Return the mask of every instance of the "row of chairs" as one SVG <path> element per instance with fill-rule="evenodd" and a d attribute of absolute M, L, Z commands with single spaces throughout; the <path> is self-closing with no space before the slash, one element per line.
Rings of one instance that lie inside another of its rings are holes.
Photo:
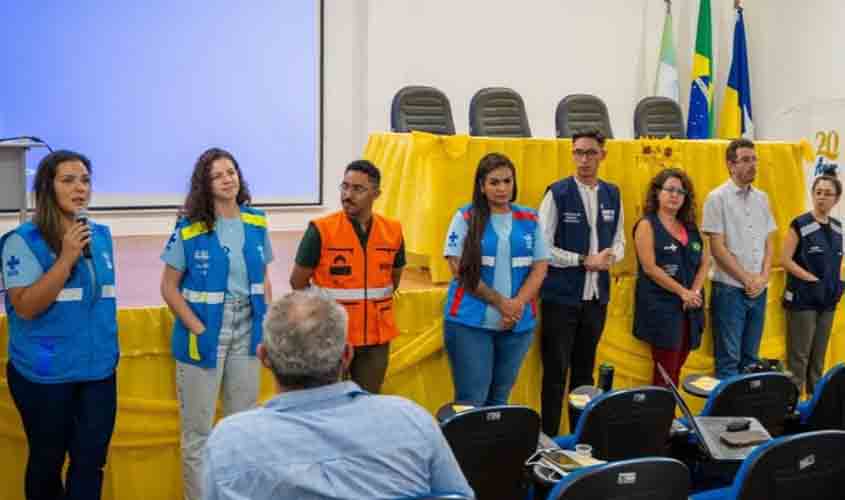
<path fill-rule="evenodd" d="M 469 132 L 471 136 L 504 137 L 532 137 L 523 98 L 513 89 L 502 87 L 491 87 L 479 90 L 471 99 L 469 110 Z M 455 135 L 455 128 L 450 101 L 443 92 L 433 87 L 421 86 L 406 86 L 395 94 L 391 107 L 391 131 L 396 132 L 419 131 L 444 135 Z M 598 128 L 609 138 L 613 137 L 607 106 L 599 97 L 588 94 L 573 94 L 565 97 L 560 101 L 555 112 L 556 135 L 560 138 L 571 137 L 576 130 L 582 128 Z M 636 137 L 669 137 L 677 139 L 687 138 L 681 108 L 674 100 L 656 96 L 643 98 L 637 105 L 634 114 L 634 129 Z"/>
<path fill-rule="evenodd" d="M 756 483 L 769 465 L 779 463 L 796 454 L 814 455 L 816 466 L 804 473 L 803 468 L 781 465 L 782 478 L 775 477 L 770 483 L 787 492 L 784 484 L 793 481 L 802 488 L 806 475 L 826 475 L 833 468 L 842 476 L 840 469 L 830 464 L 828 452 L 836 448 L 829 443 L 837 442 L 845 446 L 845 431 L 830 437 L 829 430 L 845 430 L 845 364 L 840 364 L 828 371 L 819 382 L 812 400 L 797 404 L 798 390 L 785 374 L 771 372 L 742 375 L 723 381 L 711 392 L 701 416 L 744 416 L 756 418 L 775 439 L 759 447 L 741 466 L 732 486 L 720 489 L 718 496 L 702 496 L 694 498 L 776 498 L 763 496 L 741 496 L 745 482 Z M 662 457 L 668 455 L 675 410 L 674 397 L 669 390 L 655 386 L 607 392 L 591 401 L 583 411 L 572 434 L 555 438 L 556 445 L 571 450 L 577 442 L 591 445 L 596 458 L 608 461 L 608 465 L 569 475 L 556 489 L 550 499 L 583 498 L 616 498 L 609 489 L 615 482 L 607 480 L 626 471 L 640 477 L 639 484 L 646 492 L 658 485 L 671 492 L 682 491 L 684 496 L 642 496 L 642 498 L 686 498 L 690 485 L 690 475 L 686 466 L 679 461 Z M 478 499 L 523 498 L 524 462 L 536 451 L 541 419 L 534 410 L 520 405 L 477 409 L 461 413 L 443 421 L 442 429 Z M 756 485 L 747 490 L 760 492 L 761 485 Z"/>

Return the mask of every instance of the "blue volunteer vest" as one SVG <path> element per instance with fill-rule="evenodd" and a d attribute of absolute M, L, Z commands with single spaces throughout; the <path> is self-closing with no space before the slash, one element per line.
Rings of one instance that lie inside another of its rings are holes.
<path fill-rule="evenodd" d="M 193 336 L 177 317 L 174 324 L 172 346 L 174 358 L 179 361 L 211 369 L 216 366 L 218 342 L 222 322 L 224 302 L 228 284 L 229 260 L 215 232 L 210 230 L 201 222 L 190 223 L 187 219 L 180 219 L 175 230 L 180 232 L 183 242 L 186 266 L 180 285 L 180 291 L 191 309 L 203 323 L 206 329 L 202 335 Z M 264 213 L 251 207 L 241 206 L 241 219 L 244 225 L 244 243 L 243 254 L 245 259 L 250 290 L 250 301 L 252 309 L 252 331 L 249 354 L 255 355 L 256 348 L 261 339 L 262 323 L 266 309 L 264 297 L 264 247 L 267 223 Z"/>
<path fill-rule="evenodd" d="M 570 176 L 549 186 L 548 190 L 552 193 L 556 205 L 558 218 L 554 240 L 554 246 L 570 252 L 587 255 L 590 247 L 590 227 L 585 209 L 574 177 Z M 541 289 L 541 296 L 544 301 L 569 305 L 577 305 L 582 303 L 587 271 L 581 266 L 562 268 L 550 266 Z M 612 246 L 617 229 L 621 207 L 619 191 L 617 186 L 599 180 L 597 197 L 599 205 L 595 221 L 598 239 L 598 251 Z M 602 304 L 608 304 L 610 297 L 610 276 L 608 271 L 599 272 L 599 299 Z"/>
<path fill-rule="evenodd" d="M 790 310 L 809 310 L 832 311 L 841 298 L 843 289 L 840 273 L 843 252 L 842 233 L 842 223 L 831 216 L 829 220 L 833 238 L 829 242 L 821 226 L 814 218 L 811 212 L 799 216 L 796 220 L 799 230 L 799 244 L 793 257 L 796 264 L 819 278 L 819 282 L 806 282 L 788 273 L 783 300 L 783 307 Z"/>
<path fill-rule="evenodd" d="M 29 380 L 38 383 L 61 383 L 103 379 L 112 375 L 118 362 L 119 354 L 117 334 L 114 261 L 110 230 L 105 226 L 89 222 L 92 236 L 90 241 L 91 259 L 97 280 L 92 281 L 88 266 L 82 257 L 77 261 L 62 289 L 53 303 L 34 319 L 28 320 L 17 315 L 7 293 L 5 299 L 5 307 L 9 323 L 9 357 L 15 368 Z M 0 238 L 0 251 L 8 236 L 15 233 L 21 236 L 37 259 L 45 274 L 57 260 L 35 224 L 27 222 Z"/>
<path fill-rule="evenodd" d="M 537 212 L 529 208 L 511 204 L 513 222 L 510 236 L 511 262 L 499 265 L 509 265 L 511 269 L 511 297 L 515 296 L 529 275 L 533 263 L 534 247 L 534 238 L 538 223 Z M 482 329 L 488 304 L 465 290 L 454 277 L 450 282 L 445 309 L 445 320 Z M 480 274 L 481 281 L 490 288 L 494 288 L 496 258 L 498 242 L 498 237 L 490 221 L 488 220 L 481 240 L 482 262 Z M 536 300 L 527 303 L 520 321 L 511 329 L 515 332 L 532 331 L 536 324 Z M 471 205 L 467 205 L 458 210 L 464 218 L 469 221 Z"/>
<path fill-rule="evenodd" d="M 688 318 L 690 326 L 690 349 L 699 348 L 704 324 L 704 307 L 683 312 L 683 301 L 675 293 L 663 288 L 646 274 L 639 264 L 635 293 L 634 336 L 661 349 L 679 349 L 681 345 L 683 329 L 682 321 Z M 691 288 L 702 261 L 703 243 L 700 233 L 694 225 L 685 225 L 689 243 L 685 246 L 668 232 L 655 214 L 645 217 L 650 221 L 654 235 L 654 251 L 656 265 L 687 289 Z"/>

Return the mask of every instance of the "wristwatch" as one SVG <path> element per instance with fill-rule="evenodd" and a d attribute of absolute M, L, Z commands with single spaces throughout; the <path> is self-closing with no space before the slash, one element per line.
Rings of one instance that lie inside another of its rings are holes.
<path fill-rule="evenodd" d="M 578 257 L 578 265 L 580 266 L 584 266 L 586 256 L 582 254 L 579 254 Z"/>

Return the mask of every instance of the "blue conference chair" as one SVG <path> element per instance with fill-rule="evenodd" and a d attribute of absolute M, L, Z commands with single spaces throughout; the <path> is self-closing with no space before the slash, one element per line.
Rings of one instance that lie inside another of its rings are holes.
<path fill-rule="evenodd" d="M 840 363 L 829 370 L 816 385 L 814 395 L 810 400 L 799 403 L 798 408 L 800 415 L 800 431 L 810 431 L 832 429 L 845 430 L 845 363 Z"/>
<path fill-rule="evenodd" d="M 649 457 L 615 462 L 579 469 L 562 478 L 548 496 L 546 500 L 605 499 L 639 499 L 660 500 L 687 500 L 689 492 L 689 473 L 686 466 L 675 459 L 658 457 Z"/>
<path fill-rule="evenodd" d="M 721 416 L 754 417 L 762 424 L 773 437 L 783 435 L 787 419 L 795 410 L 798 397 L 798 388 L 788 376 L 779 372 L 764 372 L 731 377 L 724 380 L 711 392 L 700 416 Z"/>
<path fill-rule="evenodd" d="M 591 444 L 594 458 L 610 461 L 650 456 L 665 456 L 671 427 L 674 416 L 675 400 L 673 394 L 668 389 L 652 386 L 607 392 L 589 402 L 581 415 L 573 434 L 556 437 L 555 442 L 562 448 L 571 450 L 579 443 Z"/>
<path fill-rule="evenodd" d="M 730 486 L 694 494 L 690 498 L 694 500 L 839 500 L 845 496 L 845 462 L 842 458 L 842 451 L 845 447 L 845 431 L 818 431 L 774 439 L 758 447 L 743 462 Z"/>

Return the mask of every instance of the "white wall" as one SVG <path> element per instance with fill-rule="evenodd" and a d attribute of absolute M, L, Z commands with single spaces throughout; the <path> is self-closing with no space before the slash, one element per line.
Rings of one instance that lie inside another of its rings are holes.
<path fill-rule="evenodd" d="M 395 91 L 406 84 L 428 84 L 441 88 L 450 98 L 458 132 L 468 131 L 468 103 L 473 93 L 484 86 L 507 85 L 519 91 L 525 100 L 533 134 L 541 138 L 554 136 L 553 114 L 557 102 L 568 93 L 587 92 L 601 96 L 608 105 L 615 137 L 632 137 L 632 112 L 638 100 L 652 93 L 665 7 L 664 0 L 529 0 L 519 3 L 509 0 L 325 0 L 325 96 L 324 189 L 325 209 L 273 209 L 270 219 L 273 230 L 302 229 L 310 218 L 338 207 L 337 186 L 344 166 L 362 153 L 368 132 L 389 129 L 389 104 Z M 755 124 L 759 137 L 793 140 L 812 133 L 820 122 L 845 124 L 845 97 L 840 87 L 845 78 L 840 31 L 845 22 L 845 8 L 839 0 L 745 0 Z M 695 36 L 699 0 L 673 0 L 673 11 L 682 107 L 687 108 L 690 82 L 690 65 Z M 714 69 L 716 74 L 716 111 L 721 109 L 721 97 L 729 69 L 734 19 L 733 0 L 712 0 Z M 111 225 L 115 235 L 165 234 L 171 230 L 174 212 L 97 213 L 97 219 Z M 0 232 L 16 225 L 15 217 L 0 217 Z"/>

